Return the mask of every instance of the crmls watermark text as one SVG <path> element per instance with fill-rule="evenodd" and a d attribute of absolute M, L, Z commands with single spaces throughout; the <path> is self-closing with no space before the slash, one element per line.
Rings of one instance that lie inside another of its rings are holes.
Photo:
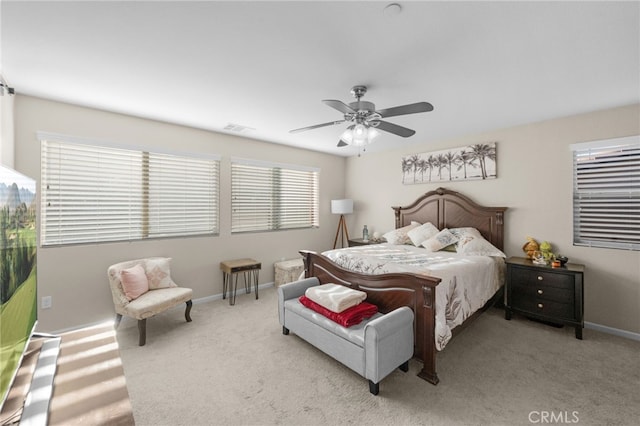
<path fill-rule="evenodd" d="M 562 411 L 558 412 L 550 411 L 531 411 L 528 416 L 529 423 L 540 424 L 571 424 L 579 422 L 579 411 Z"/>

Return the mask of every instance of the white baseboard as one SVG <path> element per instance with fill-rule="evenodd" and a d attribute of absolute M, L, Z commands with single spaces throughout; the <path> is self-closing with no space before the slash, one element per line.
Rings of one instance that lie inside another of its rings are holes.
<path fill-rule="evenodd" d="M 636 333 L 628 331 L 610 327 L 594 323 L 589 322 L 585 322 L 585 328 L 594 330 L 606 333 L 633 340 L 640 341 L 640 333 Z"/>
<path fill-rule="evenodd" d="M 207 303 L 208 302 L 222 299 L 222 293 L 204 297 L 192 300 L 193 304 Z M 269 283 L 265 283 L 258 285 L 258 290 L 264 289 L 267 288 L 272 287 L 274 286 L 274 282 L 267 282 Z"/>
<path fill-rule="evenodd" d="M 113 324 L 115 323 L 114 318 L 109 320 L 106 320 L 67 328 L 54 331 L 54 334 L 59 334 L 87 327 L 99 326 L 107 322 Z M 199 304 L 222 299 L 222 293 L 221 293 L 192 300 L 193 304 Z M 123 315 L 120 325 L 122 327 L 130 326 L 137 323 L 137 320 Z M 258 285 L 259 290 L 268 288 L 274 286 L 274 282 L 269 282 Z M 176 309 L 180 309 L 184 310 L 184 305 L 180 304 L 169 309 L 171 310 Z M 112 317 L 115 318 L 115 313 Z"/>

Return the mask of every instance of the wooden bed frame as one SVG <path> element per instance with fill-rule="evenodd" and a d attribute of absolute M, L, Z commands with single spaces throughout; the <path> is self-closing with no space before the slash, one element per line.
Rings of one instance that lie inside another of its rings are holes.
<path fill-rule="evenodd" d="M 315 276 L 323 283 L 337 283 L 366 292 L 368 301 L 378 306 L 380 312 L 387 313 L 401 306 L 409 306 L 415 313 L 415 335 L 414 355 L 423 361 L 423 368 L 417 375 L 435 385 L 440 381 L 436 373 L 435 314 L 436 288 L 440 281 L 439 278 L 409 273 L 395 273 L 375 275 L 363 274 L 349 271 L 339 266 L 326 257 L 314 252 L 301 251 L 305 264 L 305 277 Z M 503 251 L 504 212 L 508 209 L 503 207 L 482 207 L 460 193 L 440 188 L 423 195 L 410 205 L 405 207 L 392 207 L 395 212 L 396 229 L 407 225 L 412 221 L 423 223 L 430 222 L 439 228 L 474 227 L 490 242 Z M 460 329 L 477 315 L 473 315 L 454 330 Z"/>

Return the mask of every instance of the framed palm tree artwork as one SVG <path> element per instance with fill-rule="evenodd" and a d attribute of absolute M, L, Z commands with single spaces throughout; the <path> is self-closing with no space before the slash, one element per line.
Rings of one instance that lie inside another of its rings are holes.
<path fill-rule="evenodd" d="M 448 181 L 455 181 L 489 179 L 497 177 L 496 142 L 480 143 L 463 147 L 439 151 L 410 155 L 402 158 L 402 184 L 413 184 Z"/>

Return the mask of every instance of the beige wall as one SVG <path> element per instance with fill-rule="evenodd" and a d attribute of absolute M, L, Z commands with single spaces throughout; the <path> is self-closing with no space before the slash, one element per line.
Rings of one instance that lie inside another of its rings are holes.
<path fill-rule="evenodd" d="M 330 199 L 346 197 L 355 199 L 354 214 L 347 217 L 350 235 L 358 236 L 366 223 L 371 232 L 392 230 L 394 223 L 391 205 L 406 205 L 422 194 L 439 186 L 462 192 L 481 204 L 507 206 L 505 252 L 510 256 L 519 256 L 526 235 L 550 241 L 556 250 L 587 266 L 585 277 L 585 321 L 640 334 L 640 252 L 572 246 L 572 159 L 569 147 L 572 143 L 640 134 L 640 104 L 488 132 L 450 140 L 407 145 L 404 149 L 382 153 L 367 153 L 360 157 L 343 158 L 235 137 L 18 95 L 15 104 L 16 170 L 40 180 L 39 144 L 34 132 L 45 131 L 121 143 L 218 154 L 222 156 L 221 179 L 221 233 L 220 237 L 173 239 L 39 249 L 39 296 L 53 296 L 53 308 L 38 311 L 41 331 L 53 331 L 112 318 L 112 305 L 105 272 L 108 265 L 125 259 L 156 255 L 173 257 L 173 275 L 177 281 L 194 289 L 196 298 L 219 295 L 223 286 L 218 265 L 221 260 L 240 257 L 252 257 L 263 261 L 260 283 L 273 282 L 273 263 L 282 258 L 295 258 L 298 249 L 324 250 L 332 246 L 337 220 L 330 212 Z M 229 160 L 233 156 L 321 167 L 320 229 L 237 235 L 230 235 L 230 211 Z M 490 141 L 498 142 L 498 179 L 484 181 L 407 185 L 401 183 L 400 163 L 402 156 Z"/>
<path fill-rule="evenodd" d="M 260 283 L 273 282 L 273 263 L 284 258 L 295 258 L 299 249 L 326 250 L 332 246 L 337 220 L 330 212 L 330 199 L 344 197 L 345 158 L 273 144 L 148 120 L 24 96 L 17 96 L 15 104 L 15 169 L 40 181 L 40 145 L 36 137 L 37 130 L 112 142 L 182 151 L 218 154 L 222 156 L 221 171 L 220 236 L 164 239 L 139 242 L 82 245 L 62 248 L 40 248 L 38 254 L 38 296 L 52 296 L 52 309 L 39 310 L 39 330 L 44 331 L 56 331 L 113 318 L 113 307 L 106 274 L 107 266 L 123 260 L 151 256 L 172 256 L 172 274 L 176 282 L 194 289 L 194 299 L 218 295 L 222 293 L 222 277 L 219 268 L 219 261 L 233 258 L 250 257 L 262 261 Z M 320 168 L 320 229 L 230 235 L 230 160 L 231 156 L 302 165 Z"/>
<path fill-rule="evenodd" d="M 572 246 L 572 154 L 568 146 L 574 143 L 640 134 L 640 105 L 632 105 L 598 112 L 526 125 L 448 140 L 413 144 L 396 151 L 352 157 L 347 160 L 346 181 L 346 196 L 354 199 L 354 225 L 352 233 L 360 233 L 364 223 L 372 231 L 384 232 L 394 228 L 394 216 L 390 206 L 408 205 L 420 195 L 441 186 L 463 193 L 481 204 L 506 207 L 505 251 L 508 256 L 522 256 L 521 248 L 527 236 L 550 241 L 556 251 L 568 256 L 572 262 L 585 264 L 585 321 L 640 334 L 640 252 L 596 248 L 576 247 Z M 482 142 L 497 142 L 498 178 L 493 180 L 407 185 L 401 184 L 401 158 L 407 155 L 459 147 Z"/>
<path fill-rule="evenodd" d="M 14 115 L 14 95 L 10 95 L 6 92 L 4 96 L 0 96 L 0 164 L 10 168 L 14 168 L 14 127 L 13 123 Z M 2 79 L 1 74 L 0 79 Z"/>

